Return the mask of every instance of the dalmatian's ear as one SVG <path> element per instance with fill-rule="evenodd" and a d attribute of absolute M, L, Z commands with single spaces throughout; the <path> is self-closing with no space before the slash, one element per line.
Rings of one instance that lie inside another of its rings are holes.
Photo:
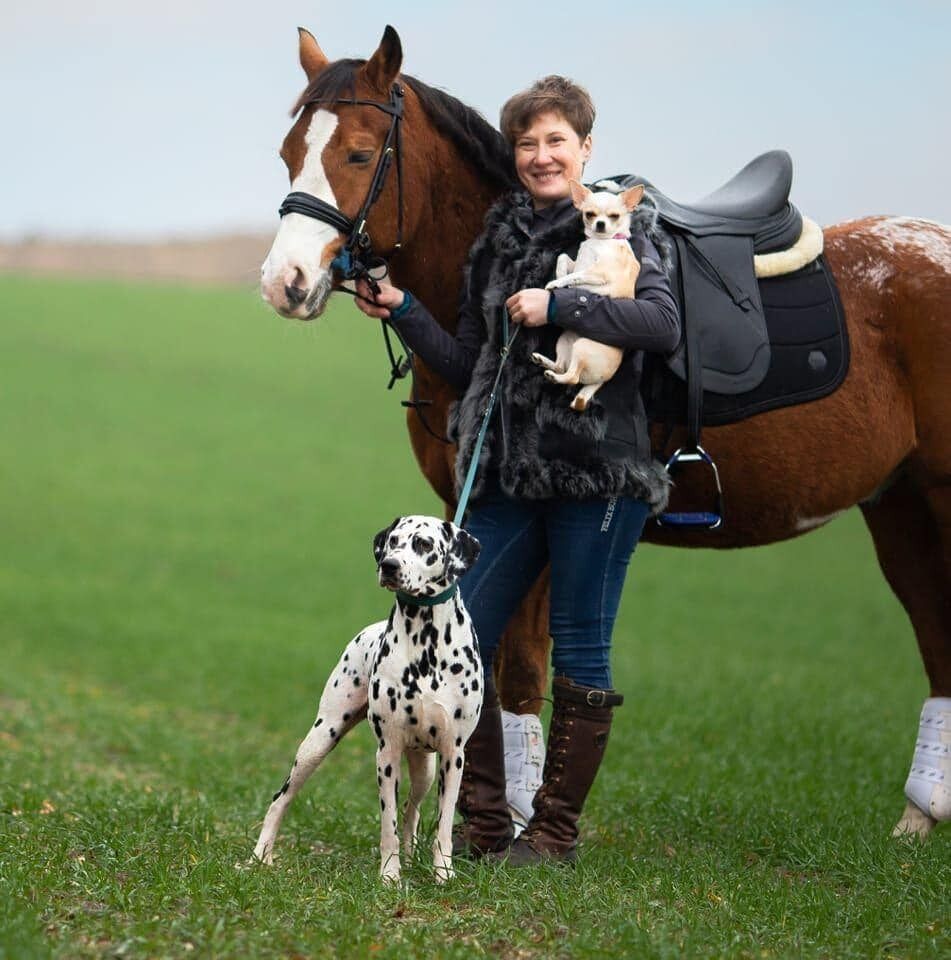
<path fill-rule="evenodd" d="M 376 562 L 379 563 L 383 556 L 386 542 L 391 532 L 399 522 L 400 518 L 396 517 L 390 525 L 375 535 L 373 543 L 373 552 Z"/>
<path fill-rule="evenodd" d="M 478 558 L 481 548 L 479 541 L 465 530 L 451 524 L 451 536 L 449 548 L 449 571 L 452 578 L 457 579 L 472 567 Z"/>

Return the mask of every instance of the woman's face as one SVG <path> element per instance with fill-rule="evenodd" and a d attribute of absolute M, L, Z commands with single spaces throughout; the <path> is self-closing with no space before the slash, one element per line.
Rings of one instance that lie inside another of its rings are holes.
<path fill-rule="evenodd" d="M 559 113 L 550 112 L 537 115 L 529 127 L 516 138 L 514 145 L 516 171 L 521 182 L 532 196 L 535 208 L 540 209 L 569 196 L 569 179 L 581 180 L 583 168 L 591 153 L 591 134 L 582 140 L 567 120 Z"/>

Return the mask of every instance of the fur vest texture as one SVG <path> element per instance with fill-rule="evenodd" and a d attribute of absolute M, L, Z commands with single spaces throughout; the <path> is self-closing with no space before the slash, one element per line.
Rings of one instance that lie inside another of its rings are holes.
<path fill-rule="evenodd" d="M 510 496 L 528 499 L 566 498 L 579 499 L 632 496 L 646 501 L 656 513 L 666 505 L 669 481 L 662 465 L 653 460 L 639 386 L 643 353 L 629 350 L 615 376 L 602 387 L 584 412 L 573 411 L 569 405 L 578 388 L 549 383 L 530 355 L 537 351 L 553 358 L 560 328 L 551 324 L 520 330 L 503 371 L 497 405 L 488 429 L 473 490 L 475 500 L 483 488 L 487 470 L 496 470 L 502 490 Z M 527 288 L 540 288 L 554 278 L 556 259 L 563 251 L 574 257 L 584 237 L 579 214 L 570 204 L 540 231 L 528 236 L 532 215 L 529 195 L 518 191 L 500 200 L 488 211 L 484 231 L 471 250 L 465 281 L 472 310 L 484 320 L 487 335 L 465 394 L 449 413 L 449 430 L 459 449 L 456 465 L 457 490 L 461 490 L 499 364 L 505 300 L 515 292 Z M 654 236 L 657 214 L 648 200 L 635 209 L 631 229 Z"/>

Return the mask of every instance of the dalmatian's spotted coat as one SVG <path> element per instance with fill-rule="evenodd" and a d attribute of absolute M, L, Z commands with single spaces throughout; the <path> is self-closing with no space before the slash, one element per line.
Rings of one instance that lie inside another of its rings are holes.
<path fill-rule="evenodd" d="M 439 600 L 477 559 L 480 545 L 472 536 L 450 522 L 422 516 L 398 518 L 374 538 L 374 550 L 380 585 L 396 592 L 396 601 L 388 619 L 367 627 L 348 644 L 324 688 L 315 722 L 300 745 L 292 769 L 268 810 L 252 858 L 270 864 L 281 820 L 295 794 L 336 744 L 366 716 L 378 741 L 377 774 L 381 807 L 381 878 L 394 882 L 400 879 L 400 847 L 397 829 L 397 811 L 401 758 L 406 755 L 411 789 L 402 824 L 404 848 L 410 856 L 414 846 L 422 801 L 435 779 L 436 755 L 439 759 L 438 827 L 433 849 L 437 881 L 452 878 L 451 829 L 462 773 L 465 745 L 477 723 L 482 703 L 482 668 L 471 620 L 456 590 Z"/>

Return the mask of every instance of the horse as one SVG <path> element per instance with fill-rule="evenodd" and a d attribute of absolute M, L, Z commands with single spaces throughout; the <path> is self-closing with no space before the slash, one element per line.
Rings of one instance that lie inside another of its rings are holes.
<path fill-rule="evenodd" d="M 649 525 L 644 539 L 669 546 L 729 548 L 763 545 L 803 535 L 858 504 L 870 531 L 883 574 L 911 620 L 933 698 L 951 698 L 951 431 L 951 401 L 945 388 L 951 373 L 951 228 L 926 220 L 873 216 L 825 228 L 824 256 L 840 293 L 850 341 L 851 367 L 839 388 L 824 398 L 705 430 L 705 447 L 716 453 L 728 521 L 716 533 Z M 370 58 L 329 61 L 310 32 L 299 29 L 299 61 L 308 81 L 281 150 L 293 189 L 262 271 L 261 295 L 280 315 L 305 321 L 320 316 L 332 291 L 344 288 L 339 259 L 369 245 L 387 262 L 395 285 L 411 289 L 448 331 L 453 333 L 464 262 L 489 205 L 513 184 L 511 152 L 499 133 L 479 114 L 450 95 L 402 73 L 403 45 L 389 26 Z M 510 623 L 496 665 L 501 703 L 514 712 L 536 712 L 548 684 L 547 575 L 543 575 Z M 454 448 L 443 441 L 447 408 L 456 394 L 416 359 L 414 395 L 428 404 L 407 409 L 408 436 L 421 470 L 450 513 L 455 503 Z M 948 780 L 937 804 L 908 802 L 893 833 L 926 837 L 939 820 L 951 819 L 951 763 L 941 761 Z M 651 430 L 656 449 L 666 441 L 674 449 L 685 440 L 680 427 L 671 436 L 656 424 Z M 684 473 L 677 487 L 689 500 L 697 480 Z M 396 153 L 396 177 L 386 174 Z M 307 204 L 324 210 L 318 219 Z"/>

